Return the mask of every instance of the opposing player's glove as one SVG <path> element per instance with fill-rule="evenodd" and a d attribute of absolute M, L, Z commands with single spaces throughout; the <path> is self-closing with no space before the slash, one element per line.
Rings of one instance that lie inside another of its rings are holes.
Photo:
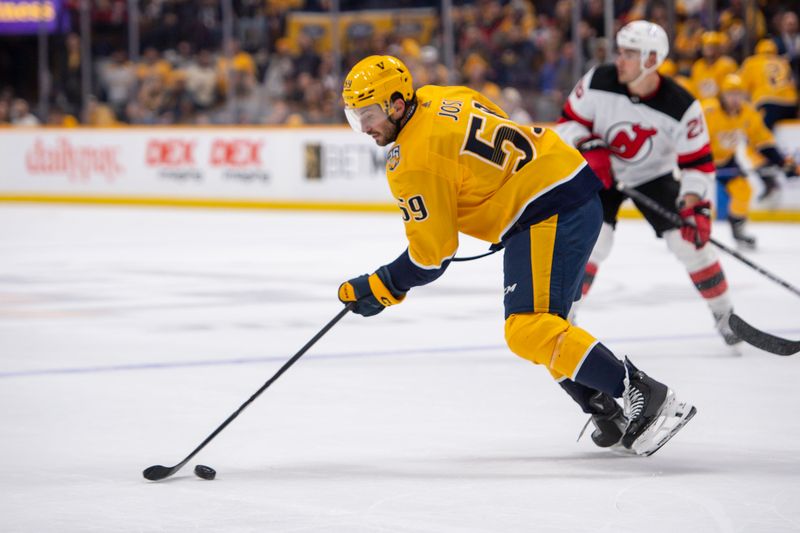
<path fill-rule="evenodd" d="M 682 201 L 679 207 L 679 211 L 683 224 L 680 229 L 681 233 L 683 239 L 693 244 L 698 249 L 702 248 L 710 239 L 711 225 L 711 203 L 707 200 L 703 200 L 691 206 L 684 206 Z"/>
<path fill-rule="evenodd" d="M 356 302 L 353 312 L 366 317 L 376 315 L 386 307 L 400 303 L 405 297 L 405 292 L 398 290 L 392 282 L 388 269 L 384 266 L 374 273 L 370 275 L 365 274 L 349 280 L 339 286 L 338 297 L 343 303 Z"/>
<path fill-rule="evenodd" d="M 606 143 L 600 138 L 596 136 L 592 136 L 578 143 L 577 148 L 581 153 L 591 168 L 603 184 L 605 189 L 611 188 L 613 183 L 613 174 L 610 157 L 611 153 Z"/>

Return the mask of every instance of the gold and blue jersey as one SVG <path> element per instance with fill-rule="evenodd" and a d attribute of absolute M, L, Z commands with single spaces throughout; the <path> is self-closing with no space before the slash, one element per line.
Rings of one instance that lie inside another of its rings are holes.
<path fill-rule="evenodd" d="M 798 100 L 797 88 L 792 77 L 791 67 L 785 58 L 772 54 L 756 54 L 746 59 L 743 63 L 739 73 L 754 105 L 758 107 L 767 104 L 773 104 L 789 106 L 795 105 Z"/>
<path fill-rule="evenodd" d="M 690 80 L 694 90 L 693 94 L 700 99 L 712 98 L 718 95 L 722 81 L 726 75 L 735 73 L 737 70 L 737 65 L 734 60 L 727 56 L 723 56 L 710 63 L 704 58 L 699 59 L 692 65 Z"/>
<path fill-rule="evenodd" d="M 520 229 L 526 229 L 532 224 L 585 203 L 601 186 L 579 152 L 561 140 L 555 132 L 543 127 L 516 124 L 489 99 L 466 87 L 425 86 L 417 90 L 417 101 L 414 113 L 402 129 L 387 157 L 386 173 L 390 188 L 403 215 L 409 248 L 388 266 L 394 282 L 402 291 L 432 281 L 441 274 L 457 251 L 459 232 L 492 243 L 499 243 Z"/>
<path fill-rule="evenodd" d="M 781 166 L 783 161 L 776 149 L 773 135 L 766 127 L 762 117 L 751 103 L 744 102 L 738 113 L 729 112 L 724 109 L 719 99 L 715 98 L 702 101 L 703 109 L 708 126 L 714 163 L 718 169 L 727 168 L 735 168 L 738 176 L 742 174 L 735 162 L 738 147 L 744 148 L 750 154 L 758 152 L 773 164 Z"/>

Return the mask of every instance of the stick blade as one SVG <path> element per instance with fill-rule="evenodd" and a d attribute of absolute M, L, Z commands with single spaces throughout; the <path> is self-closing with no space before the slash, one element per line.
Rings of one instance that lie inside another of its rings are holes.
<path fill-rule="evenodd" d="M 154 481 L 158 481 L 170 476 L 173 472 L 173 468 L 166 467 L 161 465 L 155 465 L 147 468 L 143 471 L 143 475 L 147 480 Z"/>
<path fill-rule="evenodd" d="M 729 317 L 729 325 L 736 335 L 749 344 L 763 350 L 777 355 L 784 356 L 792 355 L 800 351 L 800 341 L 794 341 L 769 334 L 754 327 L 746 322 L 740 317 L 734 313 Z"/>

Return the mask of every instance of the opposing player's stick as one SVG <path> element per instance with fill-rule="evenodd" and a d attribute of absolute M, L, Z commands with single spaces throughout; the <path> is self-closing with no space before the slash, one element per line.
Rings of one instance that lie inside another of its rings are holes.
<path fill-rule="evenodd" d="M 171 467 L 157 465 L 146 468 L 142 473 L 145 478 L 152 481 L 162 480 L 174 474 L 186 464 L 240 414 L 250 404 L 288 369 L 312 346 L 343 317 L 354 308 L 356 302 L 350 302 L 293 356 L 265 383 L 212 433 L 184 459 L 176 465 Z"/>
<path fill-rule="evenodd" d="M 618 183 L 617 187 L 622 193 L 646 206 L 679 227 L 687 224 L 693 227 L 693 224 L 685 221 L 676 213 L 668 210 L 643 193 Z M 800 297 L 800 289 L 792 285 L 779 277 L 753 262 L 742 254 L 711 237 L 709 241 L 723 251 L 734 257 L 761 274 L 792 292 L 796 295 Z"/>

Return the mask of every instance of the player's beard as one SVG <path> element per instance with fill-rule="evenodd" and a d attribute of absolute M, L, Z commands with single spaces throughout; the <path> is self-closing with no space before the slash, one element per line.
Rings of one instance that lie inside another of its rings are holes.
<path fill-rule="evenodd" d="M 392 143 L 396 140 L 399 130 L 398 124 L 390 121 L 386 133 L 384 141 L 382 142 L 378 139 L 376 139 L 376 143 L 379 146 L 386 146 Z"/>

